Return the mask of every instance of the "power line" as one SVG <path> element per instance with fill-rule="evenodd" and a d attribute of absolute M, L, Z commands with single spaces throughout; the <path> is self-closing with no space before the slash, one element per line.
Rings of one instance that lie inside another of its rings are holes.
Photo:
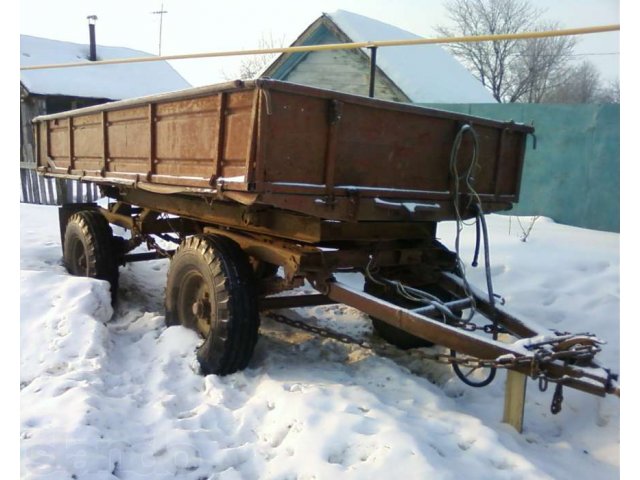
<path fill-rule="evenodd" d="M 570 54 L 570 56 L 592 56 L 611 55 L 618 55 L 621 53 L 619 52 L 590 52 L 588 53 L 578 53 Z"/>
<path fill-rule="evenodd" d="M 566 56 L 572 57 L 581 56 L 598 56 L 615 55 L 619 55 L 621 52 L 589 52 L 585 53 L 574 53 L 563 55 Z M 534 54 L 520 53 L 518 54 L 514 54 L 514 56 L 526 56 L 547 57 L 554 57 L 558 55 L 552 54 Z"/>

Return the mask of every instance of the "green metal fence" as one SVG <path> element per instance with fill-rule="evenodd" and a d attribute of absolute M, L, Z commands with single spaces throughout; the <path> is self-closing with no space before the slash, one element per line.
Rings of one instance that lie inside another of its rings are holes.
<path fill-rule="evenodd" d="M 536 129 L 537 149 L 532 150 L 532 141 L 528 142 L 520 201 L 511 213 L 519 215 L 544 215 L 560 223 L 592 229 L 620 232 L 620 137 L 619 104 L 558 105 L 552 104 L 430 104 L 425 106 L 500 120 L 512 120 L 533 125 Z"/>

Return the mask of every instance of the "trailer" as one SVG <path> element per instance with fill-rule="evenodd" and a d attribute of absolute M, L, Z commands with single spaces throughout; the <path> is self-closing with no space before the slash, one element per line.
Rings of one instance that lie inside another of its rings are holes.
<path fill-rule="evenodd" d="M 165 300 L 167 325 L 181 324 L 198 332 L 204 341 L 196 353 L 203 372 L 224 375 L 244 369 L 250 361 L 258 336 L 260 312 L 269 311 L 274 319 L 317 332 L 303 322 L 287 320 L 281 309 L 342 302 L 369 315 L 379 336 L 401 349 L 437 344 L 452 351 L 437 358 L 451 363 L 461 380 L 473 386 L 487 385 L 501 367 L 538 379 L 541 387 L 556 383 L 551 411 L 560 409 L 563 385 L 597 395 L 619 394 L 617 376 L 594 360 L 601 343 L 594 334 L 573 334 L 538 328 L 505 312 L 492 288 L 485 214 L 508 210 L 518 201 L 527 139 L 534 132 L 532 127 L 357 96 L 266 79 L 203 87 L 38 117 L 34 121 L 38 171 L 40 175 L 96 183 L 111 201 L 106 209 L 95 204 L 69 204 L 59 209 L 64 262 L 70 273 L 109 281 L 116 296 L 119 264 L 162 257 L 170 257 Z M 457 245 L 453 252 L 437 241 L 437 222 L 454 220 L 458 225 L 475 218 L 477 237 L 476 260 L 483 249 L 487 283 L 485 293 L 468 283 Z M 363 291 L 339 282 L 335 274 L 344 271 L 361 272 L 366 280 Z M 306 281 L 318 292 L 312 295 L 286 294 Z M 114 236 L 111 224 L 128 229 L 130 238 Z M 147 253 L 130 253 L 144 242 L 152 250 Z M 178 245 L 174 250 L 159 245 L 158 238 Z M 326 335 L 344 339 L 339 333 L 322 331 Z"/>

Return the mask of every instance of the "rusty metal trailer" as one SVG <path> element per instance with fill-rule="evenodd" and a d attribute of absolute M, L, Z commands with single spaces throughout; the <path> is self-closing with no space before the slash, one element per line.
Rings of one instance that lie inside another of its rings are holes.
<path fill-rule="evenodd" d="M 504 311 L 495 299 L 490 276 L 485 213 L 507 210 L 518 201 L 527 136 L 534 133 L 531 127 L 356 96 L 265 79 L 203 87 L 39 117 L 34 120 L 39 174 L 96 183 L 111 201 L 107 209 L 93 205 L 66 205 L 59 210 L 65 264 L 71 273 L 109 280 L 116 293 L 119 264 L 164 256 L 171 257 L 166 290 L 166 322 L 194 328 L 205 339 L 197 354 L 204 372 L 226 374 L 247 367 L 258 335 L 259 311 L 343 302 L 370 315 L 379 336 L 402 348 L 438 344 L 453 350 L 448 359 L 462 380 L 476 386 L 487 384 L 501 366 L 557 385 L 554 403 L 560 402 L 562 384 L 597 395 L 620 394 L 615 375 L 595 362 L 599 341 L 592 335 L 574 335 L 536 328 Z M 484 239 L 487 274 L 487 294 L 467 284 L 459 252 L 447 250 L 436 238 L 438 221 L 476 219 L 479 248 Z M 364 292 L 338 282 L 334 273 L 347 270 L 365 274 Z M 282 295 L 306 280 L 319 292 L 313 295 Z M 485 367 L 486 376 L 478 381 L 462 372 L 462 367 Z M 130 230 L 130 239 L 114 236 L 110 223 Z M 129 253 L 144 241 L 154 252 L 139 254 Z M 179 244 L 174 251 L 159 246 L 156 237 Z M 483 326 L 470 320 L 476 312 L 486 322 Z"/>

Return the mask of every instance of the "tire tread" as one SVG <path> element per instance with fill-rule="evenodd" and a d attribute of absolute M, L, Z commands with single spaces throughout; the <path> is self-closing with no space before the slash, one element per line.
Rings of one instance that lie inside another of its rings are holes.
<path fill-rule="evenodd" d="M 84 210 L 75 213 L 70 217 L 65 230 L 64 264 L 67 270 L 71 272 L 70 261 L 69 240 L 72 235 L 79 235 L 84 241 L 88 265 L 88 277 L 105 280 L 111 284 L 112 296 L 115 300 L 118 284 L 118 263 L 115 257 L 114 240 L 113 232 L 108 222 L 100 212 L 93 210 Z"/>
<path fill-rule="evenodd" d="M 253 272 L 246 255 L 238 245 L 227 237 L 214 235 L 196 235 L 186 239 L 178 248 L 170 266 L 168 275 L 166 305 L 168 325 L 178 324 L 175 301 L 172 297 L 178 279 L 172 267 L 178 268 L 174 262 L 191 261 L 195 259 L 180 260 L 194 254 L 211 276 L 211 284 L 215 290 L 214 296 L 218 322 L 216 328 L 212 325 L 209 336 L 198 350 L 198 357 L 203 373 L 208 374 L 226 375 L 246 368 L 251 358 L 258 336 L 259 320 L 256 287 Z"/>

